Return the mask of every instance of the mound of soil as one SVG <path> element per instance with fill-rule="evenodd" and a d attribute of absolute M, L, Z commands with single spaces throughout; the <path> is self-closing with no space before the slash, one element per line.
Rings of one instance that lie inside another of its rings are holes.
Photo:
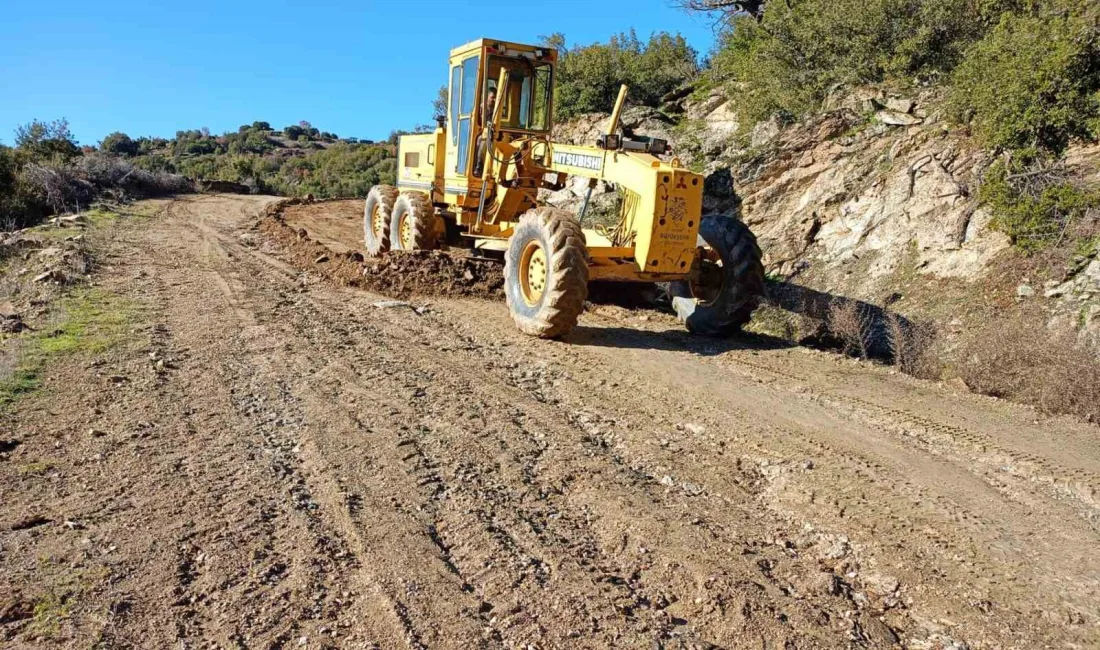
<path fill-rule="evenodd" d="M 284 252 L 288 261 L 299 268 L 317 273 L 342 285 L 359 287 L 397 298 L 424 296 L 473 297 L 503 299 L 503 281 L 502 264 L 493 261 L 471 258 L 458 252 L 444 251 L 394 251 L 376 259 L 367 259 L 358 251 L 339 253 L 312 239 L 306 230 L 289 227 L 273 209 L 259 225 L 260 231 Z"/>
<path fill-rule="evenodd" d="M 503 278 L 502 265 L 498 262 L 471 258 L 445 251 L 402 251 L 388 253 L 380 258 L 367 260 L 363 268 L 363 286 L 382 293 L 399 297 L 414 295 L 436 295 L 493 298 L 503 298 Z"/>

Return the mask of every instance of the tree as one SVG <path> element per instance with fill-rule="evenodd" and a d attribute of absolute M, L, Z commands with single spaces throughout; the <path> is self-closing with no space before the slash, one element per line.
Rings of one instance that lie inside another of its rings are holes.
<path fill-rule="evenodd" d="M 432 116 L 433 120 L 441 116 L 446 117 L 448 112 L 448 87 L 444 85 L 439 88 L 436 98 L 432 102 L 433 111 Z"/>
<path fill-rule="evenodd" d="M 140 144 L 132 139 L 127 134 L 115 131 L 104 138 L 100 145 L 100 150 L 107 153 L 122 156 L 132 156 L 137 155 L 140 151 Z"/>
<path fill-rule="evenodd" d="M 697 55 L 682 36 L 663 32 L 655 33 L 644 44 L 632 30 L 611 37 L 608 42 L 568 48 L 563 34 L 557 33 L 541 38 L 547 46 L 559 50 L 560 55 L 555 86 L 555 115 L 563 120 L 584 113 L 610 111 L 622 84 L 631 86 L 630 102 L 637 105 L 658 106 L 662 97 L 694 77 L 698 71 Z"/>
<path fill-rule="evenodd" d="M 766 0 L 674 0 L 674 5 L 690 12 L 712 13 L 718 15 L 720 21 L 725 22 L 737 15 L 749 15 L 759 20 L 764 15 Z"/>
<path fill-rule="evenodd" d="M 1027 149 L 1037 147 L 1060 155 L 1074 139 L 1096 140 L 1100 135 L 1100 31 L 1089 19 L 1077 16 L 1046 15 L 1022 16 L 1008 12 L 986 36 L 967 51 L 967 56 L 954 72 L 950 95 L 952 112 L 959 122 L 969 122 L 982 143 L 994 149 Z"/>
<path fill-rule="evenodd" d="M 69 129 L 67 120 L 63 118 L 52 122 L 34 120 L 28 124 L 17 127 L 15 141 L 17 150 L 24 155 L 32 159 L 45 159 L 57 156 L 65 159 L 69 159 L 79 155 L 80 151 L 75 142 Z"/>
<path fill-rule="evenodd" d="M 254 121 L 251 128 L 257 130 L 268 131 L 272 130 L 270 123 L 265 121 Z"/>
<path fill-rule="evenodd" d="M 283 128 L 283 133 L 285 137 L 292 140 L 296 140 L 305 132 L 304 128 L 298 125 L 291 125 Z"/>

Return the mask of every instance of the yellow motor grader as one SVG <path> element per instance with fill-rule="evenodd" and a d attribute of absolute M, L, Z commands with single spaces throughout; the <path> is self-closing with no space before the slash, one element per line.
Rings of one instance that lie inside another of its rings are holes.
<path fill-rule="evenodd" d="M 463 246 L 490 256 L 503 257 L 507 304 L 518 327 L 525 333 L 547 338 L 560 336 L 574 327 L 587 299 L 589 281 L 667 283 L 672 306 L 691 331 L 711 335 L 729 334 L 747 322 L 763 291 L 763 271 L 755 238 L 742 223 L 726 216 L 702 214 L 703 178 L 668 157 L 667 142 L 653 138 L 627 138 L 619 130 L 619 118 L 628 89 L 623 85 L 604 133 L 588 147 L 563 144 L 551 141 L 553 87 L 557 53 L 554 49 L 482 38 L 451 50 L 448 110 L 433 133 L 401 136 L 397 149 L 397 186 L 373 186 L 366 200 L 364 219 L 365 248 L 372 257 L 391 251 Z M 622 197 L 617 226 L 598 229 L 582 228 L 592 189 L 599 180 L 615 184 Z M 588 193 L 578 214 L 539 204 L 539 190 L 562 190 L 571 175 L 588 178 Z"/>

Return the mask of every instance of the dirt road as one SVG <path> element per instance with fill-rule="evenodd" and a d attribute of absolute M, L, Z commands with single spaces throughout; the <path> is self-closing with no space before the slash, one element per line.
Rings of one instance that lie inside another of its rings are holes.
<path fill-rule="evenodd" d="M 372 307 L 381 296 L 336 285 L 288 263 L 283 251 L 253 229 L 268 198 L 217 196 L 172 201 L 157 218 L 119 224 L 101 256 L 100 287 L 141 304 L 136 344 L 52 367 L 45 390 L 24 400 L 0 436 L 0 629 L 4 647 L 297 648 L 1087 648 L 1100 646 L 1100 430 L 825 354 L 752 339 L 721 341 L 692 338 L 664 314 L 598 305 L 564 343 L 528 339 L 514 330 L 503 302 L 433 298 L 411 301 L 423 310 Z M 312 237 L 337 244 L 355 231 L 353 210 L 314 217 Z"/>

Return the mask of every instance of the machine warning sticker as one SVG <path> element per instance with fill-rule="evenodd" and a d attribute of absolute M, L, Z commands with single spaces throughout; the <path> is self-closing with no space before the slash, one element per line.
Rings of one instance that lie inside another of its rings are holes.
<path fill-rule="evenodd" d="M 574 167 L 595 171 L 599 171 L 602 167 L 602 157 L 598 156 L 579 154 L 560 151 L 554 153 L 553 158 L 554 164 Z"/>

